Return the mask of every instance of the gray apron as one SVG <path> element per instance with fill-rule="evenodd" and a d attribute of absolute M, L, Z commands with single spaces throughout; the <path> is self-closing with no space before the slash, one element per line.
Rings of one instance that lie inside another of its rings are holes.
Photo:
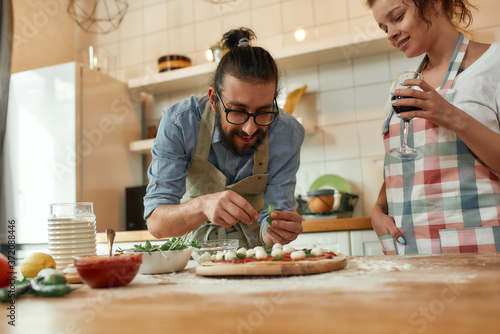
<path fill-rule="evenodd" d="M 257 212 L 261 212 L 264 206 L 264 195 L 268 177 L 267 173 L 269 152 L 268 147 L 268 138 L 267 134 L 261 144 L 254 153 L 254 165 L 252 175 L 232 185 L 226 185 L 227 177 L 208 161 L 215 124 L 215 113 L 207 101 L 202 115 L 194 157 L 186 178 L 186 192 L 180 202 L 184 203 L 199 196 L 228 190 L 232 190 L 247 200 Z M 261 244 L 260 237 L 260 226 L 256 221 L 249 225 L 240 221 L 235 225 L 229 228 L 225 228 L 206 221 L 193 231 L 189 233 L 190 240 L 207 241 L 205 240 L 238 239 L 240 247 L 254 247 Z"/>

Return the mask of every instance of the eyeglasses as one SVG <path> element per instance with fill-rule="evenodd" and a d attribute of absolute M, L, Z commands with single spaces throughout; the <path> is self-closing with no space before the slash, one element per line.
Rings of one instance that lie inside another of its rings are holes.
<path fill-rule="evenodd" d="M 276 117 L 280 114 L 279 113 L 276 100 L 274 97 L 273 104 L 273 111 L 268 111 L 253 113 L 249 113 L 245 111 L 241 110 L 228 109 L 224 104 L 218 92 L 215 92 L 218 98 L 226 115 L 226 120 L 231 124 L 236 125 L 240 125 L 246 123 L 250 117 L 254 117 L 254 122 L 259 126 L 268 126 L 275 121 Z"/>

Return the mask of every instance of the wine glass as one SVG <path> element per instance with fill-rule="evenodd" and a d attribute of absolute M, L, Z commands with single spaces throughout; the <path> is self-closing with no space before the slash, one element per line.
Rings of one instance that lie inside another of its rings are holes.
<path fill-rule="evenodd" d="M 403 118 L 404 123 L 403 142 L 401 147 L 395 148 L 388 151 L 388 154 L 394 157 L 404 159 L 417 159 L 421 157 L 421 153 L 417 150 L 408 146 L 408 132 L 409 124 L 411 119 Z M 423 78 L 421 74 L 417 72 L 413 71 L 406 71 L 397 75 L 395 79 L 394 90 L 401 89 L 418 89 L 418 86 L 403 86 L 404 81 L 408 79 L 421 79 Z M 411 106 L 393 106 L 394 112 L 398 114 L 402 112 L 417 110 L 421 110 L 422 109 L 417 107 Z M 406 98 L 412 98 L 408 96 L 398 96 L 394 95 L 391 100 L 396 100 Z"/>

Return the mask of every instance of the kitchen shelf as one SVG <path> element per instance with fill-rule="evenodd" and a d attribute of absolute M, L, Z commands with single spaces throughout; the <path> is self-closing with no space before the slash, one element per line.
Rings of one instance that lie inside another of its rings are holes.
<path fill-rule="evenodd" d="M 377 33 L 370 37 L 363 33 L 360 33 L 283 48 L 273 52 L 273 56 L 280 67 L 285 70 L 290 70 L 315 65 L 319 65 L 349 59 L 357 58 L 392 51 L 393 49 L 389 44 L 383 32 Z M 215 71 L 217 63 L 212 62 L 161 73 L 152 73 L 146 76 L 129 80 L 128 85 L 133 92 L 139 92 L 143 91 L 152 94 L 158 94 L 181 90 L 205 85 L 208 87 L 211 73 Z"/>
<path fill-rule="evenodd" d="M 369 37 L 363 33 L 354 34 L 280 49 L 272 54 L 281 69 L 288 70 L 329 63 L 389 52 L 395 50 L 389 44 L 383 32 L 378 32 Z M 141 78 L 132 79 L 128 81 L 129 88 L 133 93 L 146 92 L 152 94 L 161 94 L 205 85 L 209 85 L 210 74 L 215 71 L 217 63 L 211 62 L 166 72 L 151 74 Z M 153 139 L 130 142 L 130 152 L 149 153 L 153 143 Z M 316 129 L 306 129 L 309 133 L 313 133 Z"/>

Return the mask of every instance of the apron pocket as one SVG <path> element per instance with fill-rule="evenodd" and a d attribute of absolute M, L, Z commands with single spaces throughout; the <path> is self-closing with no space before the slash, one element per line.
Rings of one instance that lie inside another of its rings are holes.
<path fill-rule="evenodd" d="M 442 253 L 466 253 L 489 252 L 496 252 L 500 251 L 500 226 L 495 226 L 491 227 L 479 227 L 455 229 L 445 229 L 439 230 L 439 235 Z"/>

